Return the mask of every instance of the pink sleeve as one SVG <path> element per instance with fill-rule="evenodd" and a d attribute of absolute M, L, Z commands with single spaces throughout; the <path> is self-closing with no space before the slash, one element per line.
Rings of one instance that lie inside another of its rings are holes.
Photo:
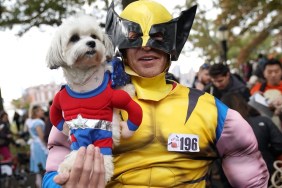
<path fill-rule="evenodd" d="M 47 160 L 46 165 L 46 171 L 48 172 L 53 171 L 57 171 L 58 167 L 59 164 L 63 161 L 65 156 L 70 153 L 70 142 L 68 141 L 68 137 L 61 132 L 56 128 L 53 126 L 50 133 L 48 141 L 48 145 L 49 151 Z"/>
<path fill-rule="evenodd" d="M 228 109 L 228 110 L 223 130 L 219 139 L 217 143 L 217 148 L 222 159 L 222 166 L 226 176 L 233 187 L 246 187 L 267 188 L 267 185 L 269 177 L 267 167 L 258 149 L 257 141 L 252 129 L 250 125 L 240 116 L 238 112 Z"/>

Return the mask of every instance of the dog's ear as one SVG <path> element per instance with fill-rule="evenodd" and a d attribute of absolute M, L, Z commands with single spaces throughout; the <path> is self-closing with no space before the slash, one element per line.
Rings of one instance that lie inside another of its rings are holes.
<path fill-rule="evenodd" d="M 53 39 L 50 46 L 46 57 L 47 67 L 51 69 L 56 69 L 60 67 L 60 66 L 64 64 L 62 48 L 62 43 L 61 39 L 60 34 L 56 33 L 56 34 Z"/>
<path fill-rule="evenodd" d="M 105 46 L 106 52 L 106 60 L 108 61 L 112 59 L 114 55 L 114 48 L 112 42 L 107 34 L 104 34 L 104 38 L 103 42 Z"/>

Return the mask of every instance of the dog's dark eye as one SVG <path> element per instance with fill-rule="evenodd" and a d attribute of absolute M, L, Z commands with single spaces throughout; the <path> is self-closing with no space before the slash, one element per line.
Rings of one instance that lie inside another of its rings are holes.
<path fill-rule="evenodd" d="M 70 38 L 70 42 L 76 42 L 80 39 L 79 35 L 75 34 L 71 36 L 73 37 Z"/>
<path fill-rule="evenodd" d="M 93 39 L 97 39 L 97 36 L 93 34 L 91 36 Z"/>

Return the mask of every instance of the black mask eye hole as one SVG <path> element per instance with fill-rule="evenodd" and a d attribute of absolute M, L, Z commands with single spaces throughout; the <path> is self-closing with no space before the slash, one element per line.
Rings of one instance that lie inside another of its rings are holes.
<path fill-rule="evenodd" d="M 152 39 L 159 41 L 163 41 L 164 39 L 164 34 L 162 32 L 158 32 L 150 35 Z"/>
<path fill-rule="evenodd" d="M 70 41 L 71 42 L 77 42 L 80 38 L 78 34 L 75 34 L 71 36 Z"/>
<path fill-rule="evenodd" d="M 93 34 L 89 36 L 91 36 L 91 38 L 96 39 L 97 39 L 97 36 Z"/>
<path fill-rule="evenodd" d="M 141 35 L 133 31 L 130 31 L 128 34 L 128 38 L 131 40 L 135 40 L 139 38 L 140 36 Z"/>

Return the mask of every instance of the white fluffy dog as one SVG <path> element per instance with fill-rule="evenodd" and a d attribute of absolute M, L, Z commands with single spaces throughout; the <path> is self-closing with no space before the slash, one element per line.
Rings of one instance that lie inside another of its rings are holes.
<path fill-rule="evenodd" d="M 129 128 L 128 122 L 118 122 L 121 126 L 121 131 L 119 125 L 117 126 L 110 120 L 118 121 L 118 117 L 109 112 L 108 102 L 114 108 L 125 109 L 129 115 L 138 112 L 137 115 L 138 122 L 133 124 L 138 126 L 141 122 L 142 116 L 142 111 L 139 105 L 133 101 L 129 95 L 124 91 L 118 90 L 112 90 L 109 86 L 108 81 L 106 61 L 111 59 L 114 53 L 113 47 L 109 38 L 102 30 L 94 17 L 87 15 L 79 15 L 66 20 L 59 28 L 55 35 L 47 54 L 47 64 L 49 68 L 54 69 L 62 67 L 67 83 L 55 96 L 50 111 L 50 116 L 52 124 L 65 134 L 70 136 L 72 151 L 59 166 L 59 173 L 70 171 L 76 157 L 77 149 L 81 146 L 87 146 L 87 144 L 93 144 L 101 148 L 101 151 L 104 155 L 106 175 L 106 182 L 110 179 L 113 173 L 113 165 L 111 153 L 112 133 L 113 131 L 114 143 L 118 143 L 120 132 L 124 138 L 131 137 L 135 130 Z M 124 97 L 127 102 L 120 105 Z M 89 143 L 83 143 L 86 136 Z M 97 141 L 96 135 L 100 136 Z M 123 108 L 123 104 L 128 107 Z M 137 119 L 135 115 L 133 119 Z M 83 138 L 81 142 L 79 138 Z"/>

